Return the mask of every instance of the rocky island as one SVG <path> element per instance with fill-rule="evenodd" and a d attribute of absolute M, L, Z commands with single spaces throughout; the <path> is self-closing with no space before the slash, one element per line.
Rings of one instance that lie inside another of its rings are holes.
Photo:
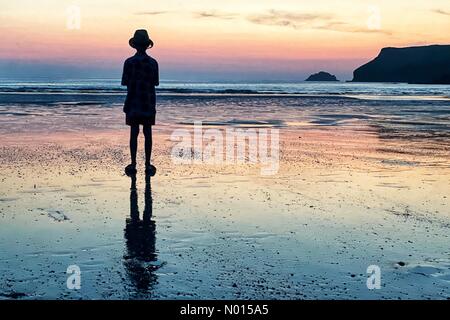
<path fill-rule="evenodd" d="M 321 71 L 319 72 L 311 75 L 304 81 L 338 81 L 335 75 L 333 75 L 327 72 Z"/>
<path fill-rule="evenodd" d="M 430 45 L 428 46 L 423 46 L 399 48 L 388 47 L 382 49 L 376 58 L 356 69 L 353 73 L 353 82 L 400 82 L 420 84 L 450 84 L 450 45 Z"/>

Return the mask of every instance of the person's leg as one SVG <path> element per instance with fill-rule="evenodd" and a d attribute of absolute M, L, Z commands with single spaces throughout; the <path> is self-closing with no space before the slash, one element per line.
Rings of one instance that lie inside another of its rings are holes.
<path fill-rule="evenodd" d="M 144 125 L 143 130 L 145 138 L 145 164 L 146 166 L 150 166 L 151 162 L 152 142 L 152 126 L 150 125 Z"/>
<path fill-rule="evenodd" d="M 131 160 L 131 164 L 134 166 L 136 166 L 136 159 L 138 143 L 139 127 L 139 125 L 137 124 L 133 124 L 132 126 L 131 124 L 130 135 L 130 143 L 129 141 Z"/>

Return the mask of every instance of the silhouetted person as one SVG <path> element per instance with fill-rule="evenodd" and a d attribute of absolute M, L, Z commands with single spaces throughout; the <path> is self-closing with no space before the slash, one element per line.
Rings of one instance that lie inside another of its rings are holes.
<path fill-rule="evenodd" d="M 156 107 L 156 97 L 155 86 L 159 86 L 159 71 L 157 61 L 145 53 L 147 49 L 153 47 L 153 41 L 150 39 L 146 30 L 136 30 L 134 36 L 129 41 L 129 45 L 137 50 L 136 54 L 125 61 L 122 78 L 122 85 L 127 86 L 127 95 L 123 110 L 126 114 L 126 124 L 130 126 L 130 144 L 131 164 L 126 167 L 125 171 L 127 175 L 136 174 L 136 164 L 137 144 L 140 127 L 142 124 L 145 138 L 145 156 L 146 174 L 154 175 L 157 169 L 151 163 L 152 139 L 152 126 L 155 125 Z"/>
<path fill-rule="evenodd" d="M 155 221 L 151 220 L 152 216 L 152 199 L 150 179 L 150 175 L 146 175 L 145 200 L 145 205 L 143 214 L 143 218 L 141 221 L 139 214 L 137 189 L 136 188 L 136 175 L 131 175 L 130 202 L 130 217 L 126 219 L 126 224 L 124 234 L 127 252 L 124 257 L 124 264 L 130 279 L 133 284 L 139 293 L 145 293 L 157 282 L 157 277 L 154 273 L 160 266 L 151 264 L 158 260 L 155 247 L 156 233 Z"/>

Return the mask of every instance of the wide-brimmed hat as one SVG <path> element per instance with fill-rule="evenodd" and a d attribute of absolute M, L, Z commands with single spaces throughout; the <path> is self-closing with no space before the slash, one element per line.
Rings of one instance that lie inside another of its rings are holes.
<path fill-rule="evenodd" d="M 129 45 L 134 48 L 139 47 L 153 47 L 154 43 L 153 42 L 150 38 L 146 30 L 144 29 L 140 29 L 135 31 L 134 35 L 129 41 Z"/>

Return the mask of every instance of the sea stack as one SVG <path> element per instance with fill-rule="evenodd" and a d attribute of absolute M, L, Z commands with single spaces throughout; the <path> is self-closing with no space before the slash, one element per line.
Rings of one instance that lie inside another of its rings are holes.
<path fill-rule="evenodd" d="M 336 77 L 328 72 L 321 71 L 319 72 L 311 75 L 304 81 L 338 81 Z"/>
<path fill-rule="evenodd" d="M 382 49 L 376 58 L 356 69 L 353 73 L 353 82 L 399 82 L 419 84 L 450 84 L 450 45 L 431 45 L 429 46 L 423 46 L 399 48 L 394 48 L 390 47 Z"/>

